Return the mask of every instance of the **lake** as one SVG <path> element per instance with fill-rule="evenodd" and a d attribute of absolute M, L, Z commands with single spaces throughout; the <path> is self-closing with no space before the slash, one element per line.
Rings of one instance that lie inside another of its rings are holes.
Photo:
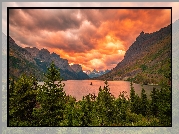
<path fill-rule="evenodd" d="M 67 95 L 70 95 L 74 97 L 78 100 L 81 100 L 83 97 L 84 96 L 88 95 L 89 93 L 94 94 L 97 96 L 99 91 L 99 87 L 101 86 L 103 88 L 105 84 L 104 85 L 104 81 L 98 80 L 68 80 L 66 81 L 62 81 L 62 83 L 65 83 L 64 91 L 65 91 Z M 120 94 L 120 92 L 125 91 L 127 92 L 126 95 L 130 96 L 130 82 L 126 81 L 108 81 L 109 86 L 110 90 L 110 93 L 115 97 L 117 98 Z M 146 92 L 148 97 L 149 97 L 151 90 L 152 92 L 153 87 L 159 88 L 159 86 L 147 85 L 143 85 L 143 89 L 144 88 Z M 140 84 L 135 84 L 134 82 L 133 86 L 135 90 L 136 93 L 140 95 L 142 87 Z M 44 83 L 43 82 L 39 82 L 40 85 Z M 92 85 L 89 84 L 92 82 Z"/>

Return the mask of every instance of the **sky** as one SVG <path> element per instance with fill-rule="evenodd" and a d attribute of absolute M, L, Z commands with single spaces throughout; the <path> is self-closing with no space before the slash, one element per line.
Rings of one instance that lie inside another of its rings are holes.
<path fill-rule="evenodd" d="M 103 9 L 44 9 L 11 9 L 9 16 L 9 35 L 15 40 L 17 44 L 23 47 L 37 47 L 38 49 L 47 48 L 51 53 L 54 52 L 61 56 L 60 57 L 68 60 L 70 64 L 80 64 L 84 71 L 93 69 L 100 70 L 113 69 L 124 57 L 125 53 L 130 46 L 135 40 L 139 36 L 140 32 L 144 31 L 144 33 L 151 33 L 160 30 L 160 28 L 168 26 L 171 22 L 171 9 Z"/>

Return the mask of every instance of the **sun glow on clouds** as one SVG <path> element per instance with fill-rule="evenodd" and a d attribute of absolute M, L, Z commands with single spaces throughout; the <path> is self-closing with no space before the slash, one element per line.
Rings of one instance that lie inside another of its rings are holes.
<path fill-rule="evenodd" d="M 69 60 L 70 65 L 75 64 L 80 64 L 84 70 L 94 70 L 92 69 L 101 70 L 112 69 L 122 60 L 124 56 L 126 51 L 140 33 L 142 30 L 146 33 L 150 33 L 158 30 L 163 27 L 168 26 L 171 22 L 170 10 L 154 9 L 105 9 L 107 10 L 102 9 L 98 10 L 92 9 L 83 9 L 85 10 L 75 9 L 72 10 L 68 9 L 44 10 L 38 9 L 39 10 L 31 9 L 30 10 L 24 9 L 11 9 L 9 16 L 10 36 L 15 40 L 17 44 L 23 47 L 27 46 L 32 47 L 36 47 L 40 49 L 45 48 L 52 52 L 57 53 L 60 57 Z"/>

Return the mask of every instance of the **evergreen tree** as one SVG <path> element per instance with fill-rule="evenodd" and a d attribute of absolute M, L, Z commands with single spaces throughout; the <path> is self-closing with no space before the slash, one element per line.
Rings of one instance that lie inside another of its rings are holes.
<path fill-rule="evenodd" d="M 69 95 L 66 96 L 67 100 L 64 112 L 64 116 L 63 116 L 64 118 L 62 122 L 60 122 L 60 126 L 79 126 L 79 122 L 76 117 L 77 113 L 77 109 L 75 109 L 76 101 L 77 100 L 73 97 Z"/>
<path fill-rule="evenodd" d="M 92 115 L 91 111 L 92 113 L 92 107 L 93 109 L 92 104 L 94 102 L 91 102 L 90 94 L 84 97 L 83 98 L 81 105 L 82 107 L 81 108 L 83 109 L 81 109 L 83 113 L 83 115 L 81 119 L 82 123 L 81 122 L 81 126 L 89 126 L 92 122 L 92 117 L 91 119 Z"/>
<path fill-rule="evenodd" d="M 159 95 L 158 108 L 158 112 L 159 110 L 158 114 L 160 121 L 161 125 L 167 126 L 171 126 L 171 116 L 172 112 L 171 107 L 171 92 L 170 88 L 163 88 L 159 91 Z"/>
<path fill-rule="evenodd" d="M 40 104 L 40 108 L 35 108 L 34 111 L 34 117 L 38 118 L 37 119 L 37 122 L 36 120 L 35 125 L 42 126 L 59 126 L 60 122 L 62 122 L 64 117 L 64 113 L 66 101 L 66 95 L 64 91 L 63 92 L 64 84 L 65 83 L 61 84 L 62 80 L 60 76 L 60 72 L 59 69 L 55 68 L 55 66 L 53 62 L 48 69 L 46 74 L 45 75 L 46 79 L 43 85 L 38 89 L 37 100 Z"/>
<path fill-rule="evenodd" d="M 113 118 L 115 118 L 114 115 L 114 96 L 110 93 L 110 89 L 107 81 L 103 82 L 105 83 L 105 85 L 103 89 L 100 86 L 98 95 L 97 100 L 97 113 L 99 121 L 99 125 L 103 126 L 110 125 L 112 124 L 115 119 Z"/>
<path fill-rule="evenodd" d="M 16 81 L 13 80 L 10 85 L 9 106 L 9 126 L 30 126 L 32 123 L 34 119 L 32 115 L 33 109 L 35 107 L 36 103 L 36 97 L 37 83 L 36 79 L 32 76 L 29 76 L 29 77 L 24 74 Z"/>
<path fill-rule="evenodd" d="M 115 110 L 114 117 L 116 117 L 115 120 L 115 125 L 122 125 L 126 120 L 126 111 L 130 110 L 128 109 L 129 103 L 128 103 L 129 101 L 127 100 L 127 96 L 125 96 L 125 93 L 128 93 L 123 91 L 118 97 L 115 101 Z"/>
<path fill-rule="evenodd" d="M 163 87 L 160 91 L 154 88 L 151 94 L 151 100 L 148 100 L 144 89 L 142 87 L 141 98 L 136 94 L 132 83 L 133 79 L 131 81 L 130 98 L 127 99 L 125 95 L 126 92 L 122 92 L 116 100 L 110 92 L 110 89 L 107 81 L 104 82 L 105 84 L 104 88 L 99 87 L 99 92 L 97 96 L 90 94 L 83 97 L 83 99 L 77 102 L 75 98 L 71 96 L 66 96 L 65 92 L 63 91 L 64 85 L 60 76 L 60 71 L 55 66 L 53 62 L 48 69 L 46 74 L 44 74 L 45 78 L 44 85 L 38 86 L 37 81 L 33 76 L 29 76 L 23 75 L 16 81 L 12 79 L 10 83 L 9 92 L 9 126 L 171 126 L 171 89 L 170 85 Z M 149 116 L 150 118 L 146 117 Z"/>
<path fill-rule="evenodd" d="M 145 92 L 144 88 L 142 88 L 141 95 L 141 109 L 140 107 L 141 111 L 141 114 L 144 116 L 148 115 L 147 114 L 148 108 L 149 102 L 148 104 L 147 96 Z"/>
<path fill-rule="evenodd" d="M 130 97 L 131 111 L 134 112 L 135 110 L 135 91 L 133 85 L 133 80 L 131 78 L 130 83 L 130 88 L 131 86 L 130 93 Z"/>
<path fill-rule="evenodd" d="M 137 114 L 140 114 L 141 112 L 141 99 L 136 93 L 135 95 L 135 91 L 133 85 L 133 79 L 131 79 L 130 86 L 131 86 L 130 93 L 130 103 L 131 107 L 130 105 L 131 109 L 131 112 L 133 112 Z"/>
<path fill-rule="evenodd" d="M 171 90 L 168 86 L 167 88 L 163 88 L 160 90 L 154 88 L 152 92 L 151 91 L 151 96 L 152 100 L 151 101 L 150 108 L 152 115 L 159 119 L 161 127 L 162 126 L 171 126 L 171 112 L 172 114 L 171 107 Z"/>
<path fill-rule="evenodd" d="M 159 106 L 159 90 L 158 90 L 155 88 L 153 88 L 153 90 L 150 95 L 152 100 L 151 99 L 150 110 L 153 116 L 157 117 L 158 115 L 159 110 L 158 112 Z"/>

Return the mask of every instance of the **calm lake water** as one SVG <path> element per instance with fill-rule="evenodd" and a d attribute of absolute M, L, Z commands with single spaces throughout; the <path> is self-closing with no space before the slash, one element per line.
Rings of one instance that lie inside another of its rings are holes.
<path fill-rule="evenodd" d="M 64 91 L 65 91 L 67 95 L 70 95 L 76 98 L 77 100 L 81 100 L 83 97 L 84 96 L 88 95 L 89 93 L 93 94 L 98 95 L 100 85 L 103 88 L 105 84 L 104 85 L 104 81 L 98 80 L 68 80 L 66 81 L 62 81 L 62 83 L 65 83 Z M 124 91 L 128 92 L 125 94 L 129 96 L 130 92 L 130 82 L 126 81 L 108 81 L 109 86 L 110 90 L 110 93 L 116 97 L 117 98 L 120 94 L 120 92 Z M 145 90 L 148 96 L 149 96 L 151 91 L 152 91 L 153 87 L 159 88 L 159 86 L 155 86 L 143 85 L 143 87 Z M 140 95 L 142 87 L 141 85 L 137 84 L 134 83 L 133 86 L 135 90 L 136 93 Z M 39 82 L 39 84 L 43 84 L 43 82 Z M 89 84 L 92 82 L 92 85 Z"/>

